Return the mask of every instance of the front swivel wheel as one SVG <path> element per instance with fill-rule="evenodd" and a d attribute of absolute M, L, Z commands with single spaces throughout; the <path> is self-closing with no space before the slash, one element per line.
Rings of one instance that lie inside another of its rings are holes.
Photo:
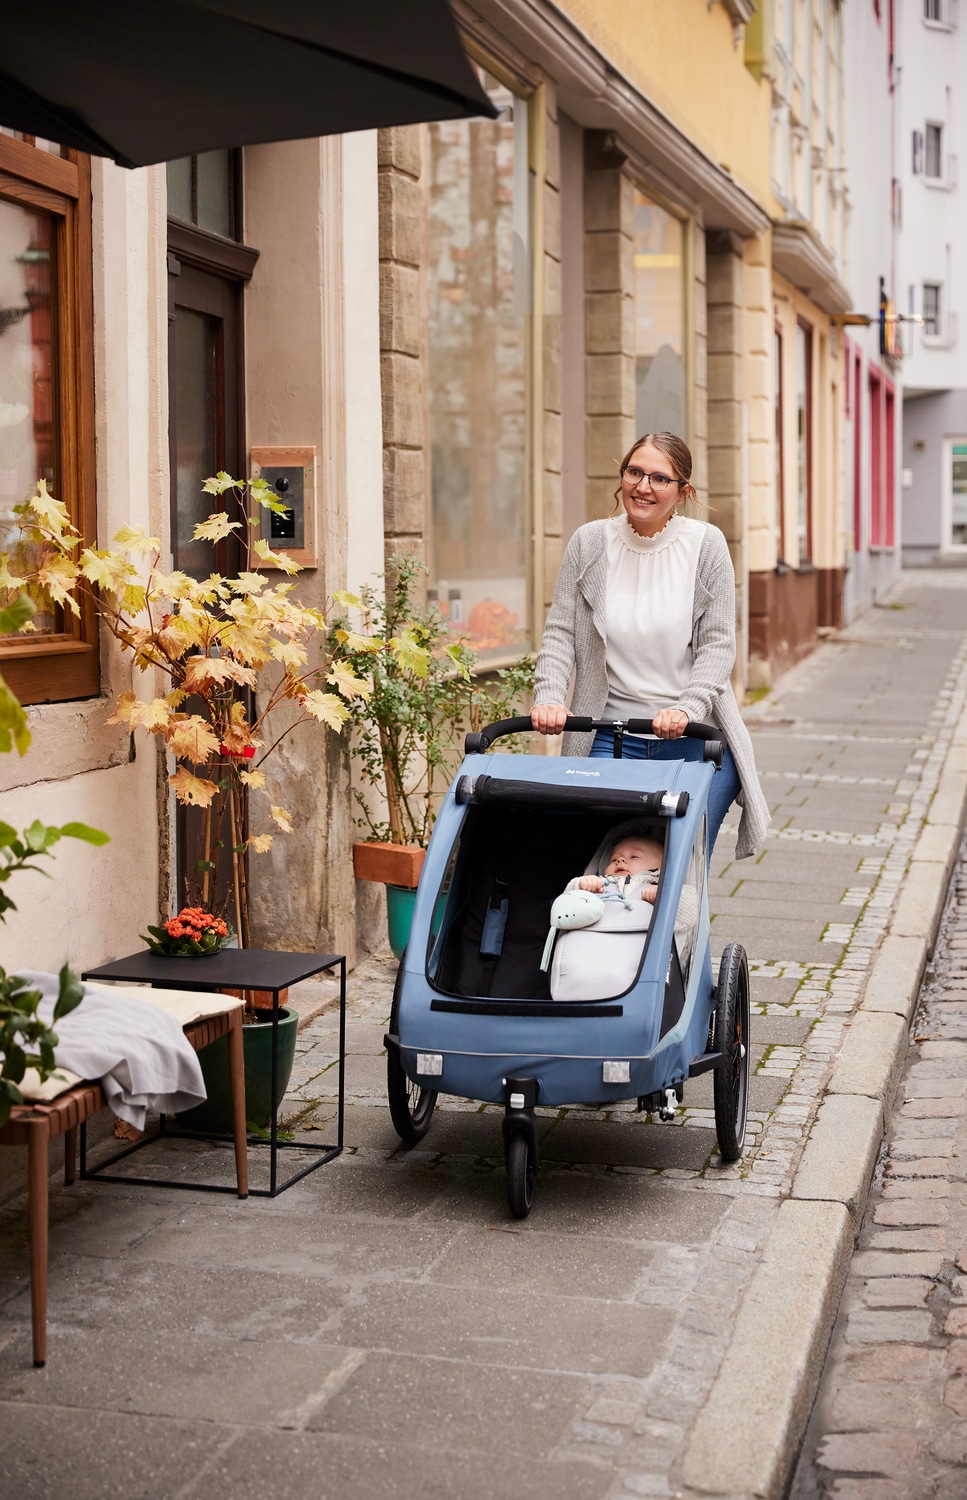
<path fill-rule="evenodd" d="M 522 1131 L 515 1131 L 511 1136 L 506 1149 L 506 1162 L 508 1203 L 512 1216 L 518 1219 L 527 1218 L 533 1205 L 537 1168 L 534 1153 L 528 1136 Z"/>

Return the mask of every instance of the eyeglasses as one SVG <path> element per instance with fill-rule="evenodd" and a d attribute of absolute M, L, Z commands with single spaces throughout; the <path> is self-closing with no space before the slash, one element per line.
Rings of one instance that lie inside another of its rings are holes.
<path fill-rule="evenodd" d="M 647 479 L 651 489 L 657 494 L 663 494 L 671 484 L 676 484 L 680 486 L 686 482 L 661 473 L 648 473 L 636 466 L 629 465 L 622 470 L 622 478 L 631 483 L 634 488 L 639 487 Z"/>

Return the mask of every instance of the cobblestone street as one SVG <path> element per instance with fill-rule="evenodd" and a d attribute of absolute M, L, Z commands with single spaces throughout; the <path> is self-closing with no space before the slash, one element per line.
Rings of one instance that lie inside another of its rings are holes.
<path fill-rule="evenodd" d="M 967 1492 L 967 1228 L 965 1080 L 967 1052 L 967 865 L 963 850 L 913 1029 L 908 1059 L 889 1126 L 815 1412 L 790 1500 L 830 1496 L 846 1500 L 960 1500 Z"/>
<path fill-rule="evenodd" d="M 693 1082 L 676 1123 L 664 1127 L 630 1109 L 542 1111 L 542 1165 L 534 1212 L 524 1224 L 507 1218 L 498 1109 L 444 1098 L 420 1148 L 402 1149 L 387 1117 L 382 1046 L 396 964 L 372 959 L 351 977 L 346 1153 L 273 1203 L 84 1184 L 53 1191 L 48 1369 L 30 1370 L 23 1200 L 0 1209 L 0 1466 L 20 1496 L 213 1500 L 228 1494 L 420 1497 L 525 1500 L 745 1493 L 733 1477 L 747 1463 L 779 1477 L 798 1444 L 810 1366 L 827 1328 L 798 1301 L 818 1262 L 847 1258 L 853 1241 L 843 1197 L 803 1186 L 802 1159 L 836 1059 L 855 1025 L 859 1003 L 938 792 L 967 699 L 967 574 L 908 573 L 889 602 L 822 647 L 749 717 L 775 824 L 760 856 L 733 861 L 734 822 L 723 830 L 712 869 L 713 955 L 735 938 L 750 951 L 754 999 L 752 1113 L 743 1162 L 724 1168 L 715 1150 L 709 1077 Z M 847 1487 L 868 1471 L 860 1432 L 882 1432 L 916 1475 L 919 1443 L 948 1477 L 964 1448 L 967 1370 L 945 1365 L 944 1298 L 960 1298 L 953 1261 L 967 1234 L 959 1217 L 960 1179 L 946 1184 L 962 1108 L 958 1055 L 967 1044 L 967 937 L 962 982 L 953 948 L 938 970 L 886 1177 L 850 1288 L 844 1360 L 867 1379 L 835 1400 L 817 1471 L 838 1497 L 913 1495 L 918 1491 Z M 327 1138 L 334 1112 L 336 1019 L 331 1008 L 303 1029 L 285 1113 L 296 1140 Z M 935 1440 L 904 1430 L 902 1411 L 927 1421 L 934 1402 L 941 1417 Z M 197 1147 L 190 1170 L 224 1170 L 225 1151 Z M 185 1171 L 185 1154 L 158 1147 L 158 1171 Z M 841 1280 L 831 1270 L 815 1301 L 834 1308 Z M 886 1326 L 906 1330 L 903 1343 L 868 1348 Z"/>

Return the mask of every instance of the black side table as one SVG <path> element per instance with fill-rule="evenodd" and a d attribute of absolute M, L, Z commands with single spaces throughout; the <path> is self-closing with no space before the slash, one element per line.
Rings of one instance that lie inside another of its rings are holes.
<path fill-rule="evenodd" d="M 272 1047 L 271 1118 L 269 1142 L 249 1137 L 249 1145 L 268 1145 L 270 1156 L 270 1188 L 249 1187 L 249 1195 L 274 1197 L 343 1152 L 344 1119 L 346 991 L 346 961 L 344 955 L 226 948 L 214 955 L 196 960 L 159 956 L 144 951 L 81 973 L 81 980 L 126 982 L 187 991 L 259 991 L 272 997 Z M 290 986 L 323 971 L 338 967 L 340 982 L 337 1124 L 336 1141 L 334 1145 L 278 1141 L 278 1034 L 279 1008 Z M 235 1193 L 235 1187 L 181 1181 L 164 1183 L 155 1178 L 109 1175 L 107 1169 L 152 1141 L 145 1138 L 113 1156 L 96 1168 L 88 1169 L 86 1159 L 86 1126 L 81 1124 L 80 1177 L 140 1185 L 177 1187 L 205 1191 Z M 286 1148 L 310 1152 L 317 1158 L 279 1183 L 278 1179 L 278 1151 Z M 167 1133 L 163 1116 L 160 1133 Z"/>

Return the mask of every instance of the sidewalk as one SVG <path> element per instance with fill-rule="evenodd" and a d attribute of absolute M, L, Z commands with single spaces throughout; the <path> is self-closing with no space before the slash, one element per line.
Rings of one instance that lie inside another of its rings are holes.
<path fill-rule="evenodd" d="M 963 848 L 942 928 L 922 994 L 882 1158 L 870 1198 L 813 1418 L 796 1475 L 790 1500 L 962 1500 L 967 1493 L 967 1227 L 967 1199 L 964 1194 L 967 1130 L 965 1063 L 967 1059 L 967 864 Z"/>
<path fill-rule="evenodd" d="M 372 962 L 352 977 L 346 1154 L 274 1202 L 86 1185 L 52 1195 L 50 1358 L 45 1372 L 30 1369 L 23 1204 L 0 1212 L 0 1472 L 19 1496 L 183 1500 L 257 1492 L 263 1497 L 515 1500 L 783 1493 L 807 1419 L 882 1132 L 880 1093 L 899 1076 L 905 1022 L 953 859 L 967 778 L 967 726 L 957 734 L 967 694 L 967 574 L 910 572 L 891 599 L 820 650 L 751 715 L 757 755 L 776 825 L 756 861 L 731 861 L 734 827 L 723 830 L 712 871 L 713 951 L 738 938 L 751 956 L 755 1007 L 750 1131 L 743 1163 L 724 1169 L 715 1154 L 709 1078 L 694 1081 L 676 1124 L 661 1127 L 629 1109 L 545 1111 L 537 1202 L 528 1221 L 506 1216 L 499 1110 L 444 1099 L 420 1150 L 400 1149 L 385 1109 L 383 1041 L 395 964 Z M 304 1028 L 287 1110 L 296 1133 L 325 1127 L 333 1112 L 335 1016 L 329 1011 Z"/>

